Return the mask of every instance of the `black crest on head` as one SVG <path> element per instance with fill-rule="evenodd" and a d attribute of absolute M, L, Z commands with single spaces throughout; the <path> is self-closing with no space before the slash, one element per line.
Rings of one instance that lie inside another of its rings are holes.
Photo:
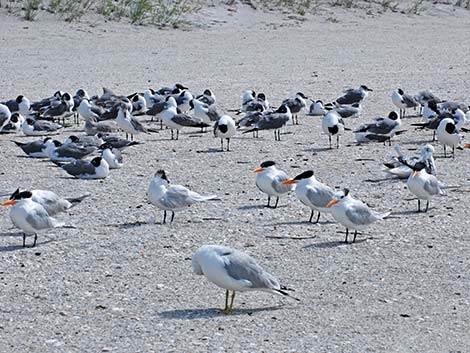
<path fill-rule="evenodd" d="M 344 188 L 343 193 L 344 191 L 344 196 L 348 196 L 348 195 L 350 191 L 348 188 Z"/>
<path fill-rule="evenodd" d="M 297 92 L 296 95 L 301 97 L 305 99 L 307 99 L 307 97 L 301 92 Z"/>
<path fill-rule="evenodd" d="M 207 89 L 205 90 L 204 90 L 203 94 L 208 96 L 212 96 L 212 92 L 208 89 Z"/>
<path fill-rule="evenodd" d="M 293 179 L 296 180 L 301 180 L 311 178 L 314 174 L 315 173 L 311 170 L 308 170 L 298 175 Z"/>
<path fill-rule="evenodd" d="M 398 92 L 401 96 L 402 94 L 403 96 L 404 92 L 402 89 L 398 88 Z"/>
<path fill-rule="evenodd" d="M 64 100 L 68 101 L 69 99 L 70 101 L 71 97 L 69 93 L 66 93 L 62 96 L 63 100 Z"/>
<path fill-rule="evenodd" d="M 426 168 L 426 164 L 423 162 L 419 162 L 415 163 L 413 167 L 411 168 L 415 171 L 421 171 L 421 170 Z"/>
<path fill-rule="evenodd" d="M 260 165 L 261 168 L 265 168 L 275 165 L 275 162 L 273 161 L 264 161 L 266 162 L 262 162 Z"/>
<path fill-rule="evenodd" d="M 19 189 L 18 189 L 11 195 L 10 200 L 18 200 L 30 198 L 32 197 L 32 193 L 29 191 L 27 191 L 19 192 Z"/>
<path fill-rule="evenodd" d="M 166 180 L 169 184 L 169 181 L 164 170 L 162 169 L 158 170 L 157 169 L 157 173 L 156 171 L 155 176 L 159 176 L 164 180 Z"/>
<path fill-rule="evenodd" d="M 77 143 L 79 140 L 80 139 L 76 136 L 74 135 L 70 135 L 72 136 L 69 136 L 70 141 L 73 143 Z"/>
<path fill-rule="evenodd" d="M 266 100 L 266 97 L 264 93 L 258 93 L 257 98 L 264 101 Z"/>

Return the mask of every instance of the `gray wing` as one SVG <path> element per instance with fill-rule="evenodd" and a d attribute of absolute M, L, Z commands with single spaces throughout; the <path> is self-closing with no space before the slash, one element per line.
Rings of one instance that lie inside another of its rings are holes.
<path fill-rule="evenodd" d="M 60 116 L 66 112 L 67 108 L 67 104 L 63 102 L 60 103 L 62 104 L 60 104 L 55 107 L 51 107 L 45 110 L 41 115 L 53 117 L 56 116 Z"/>
<path fill-rule="evenodd" d="M 62 125 L 43 120 L 36 120 L 34 124 L 34 130 L 39 131 L 47 131 L 52 132 L 50 131 L 55 131 L 62 128 Z"/>
<path fill-rule="evenodd" d="M 292 186 L 288 185 L 282 184 L 282 182 L 289 179 L 289 177 L 284 173 L 279 173 L 273 180 L 271 184 L 272 188 L 277 192 L 280 193 L 285 193 L 291 190 L 292 190 Z"/>
<path fill-rule="evenodd" d="M 285 125 L 287 123 L 288 119 L 287 115 L 283 115 L 275 113 L 271 114 L 269 114 L 264 116 L 257 124 L 258 129 L 262 130 L 269 129 L 279 129 Z"/>
<path fill-rule="evenodd" d="M 220 117 L 220 116 L 217 111 L 215 106 L 210 106 L 209 105 L 207 114 L 211 121 L 217 121 Z"/>
<path fill-rule="evenodd" d="M 340 104 L 348 104 L 346 105 L 357 103 L 361 101 L 362 99 L 362 95 L 360 91 L 353 89 L 347 91 L 346 92 L 343 96 L 336 98 L 336 102 Z"/>
<path fill-rule="evenodd" d="M 79 176 L 85 174 L 95 174 L 95 166 L 90 163 L 89 161 L 81 160 L 80 159 L 68 164 L 67 164 L 61 167 L 69 174 L 75 176 Z"/>
<path fill-rule="evenodd" d="M 191 204 L 188 199 L 189 197 L 189 190 L 181 185 L 173 185 L 168 188 L 166 193 L 164 197 L 160 200 L 162 204 L 166 207 L 174 209 L 185 207 Z"/>
<path fill-rule="evenodd" d="M 26 221 L 33 227 L 38 230 L 47 229 L 47 228 L 51 228 L 53 225 L 47 212 L 42 206 L 38 207 L 34 207 L 26 217 Z"/>
<path fill-rule="evenodd" d="M 326 186 L 322 187 L 309 187 L 307 190 L 307 197 L 310 201 L 311 203 L 317 207 L 325 208 L 329 202 L 333 199 L 334 195 L 334 193 L 332 189 Z"/>
<path fill-rule="evenodd" d="M 224 260 L 225 268 L 229 276 L 237 280 L 248 281 L 247 286 L 251 288 L 266 289 L 281 289 L 278 281 L 275 277 L 263 270 L 263 268 L 257 264 L 255 260 L 249 256 L 239 251 L 227 251 L 221 255 Z"/>
<path fill-rule="evenodd" d="M 200 122 L 195 120 L 194 118 L 189 115 L 185 114 L 175 114 L 171 119 L 176 123 L 182 126 L 187 126 L 192 127 L 190 126 L 196 127 L 200 127 L 201 125 L 201 123 Z"/>
<path fill-rule="evenodd" d="M 248 113 L 236 123 L 240 127 L 249 127 L 257 123 L 262 117 L 263 116 L 262 113 L 258 112 L 252 112 Z"/>
<path fill-rule="evenodd" d="M 131 117 L 130 121 L 133 127 L 136 131 L 140 131 L 146 133 L 147 133 L 147 129 L 143 126 L 141 122 L 135 118 L 131 116 Z"/>
<path fill-rule="evenodd" d="M 431 195 L 437 195 L 441 193 L 439 182 L 434 176 L 431 176 L 428 181 L 424 184 L 424 190 L 428 192 Z"/>
<path fill-rule="evenodd" d="M 349 220 L 355 224 L 360 225 L 367 225 L 372 223 L 377 220 L 375 213 L 366 205 L 361 203 L 354 205 L 347 209 L 345 213 Z"/>
<path fill-rule="evenodd" d="M 97 149 L 94 147 L 83 147 L 73 144 L 66 144 L 68 145 L 63 145 L 57 148 L 56 152 L 59 157 L 69 157 L 77 159 L 80 159 L 89 154 L 95 151 Z"/>
<path fill-rule="evenodd" d="M 402 96 L 402 100 L 404 104 L 408 107 L 415 107 L 419 104 L 418 103 L 415 99 L 415 98 L 410 95 L 405 94 Z"/>
<path fill-rule="evenodd" d="M 382 134 L 384 135 L 389 133 L 395 128 L 398 123 L 394 121 L 383 119 L 385 120 L 377 120 L 376 124 L 371 125 L 368 130 L 370 132 L 374 134 Z"/>
<path fill-rule="evenodd" d="M 42 140 L 38 140 L 40 141 L 35 141 L 28 143 L 20 144 L 22 143 L 14 142 L 27 154 L 29 154 L 37 152 L 41 152 L 43 147 L 44 147 L 44 144 Z"/>
<path fill-rule="evenodd" d="M 161 101 L 154 104 L 146 113 L 146 115 L 154 116 L 159 114 L 160 113 L 165 109 L 166 103 L 165 101 Z"/>

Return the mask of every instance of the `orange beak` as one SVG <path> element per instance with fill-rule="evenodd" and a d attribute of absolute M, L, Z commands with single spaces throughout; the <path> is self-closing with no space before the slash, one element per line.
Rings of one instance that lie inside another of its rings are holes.
<path fill-rule="evenodd" d="M 2 206 L 6 206 L 15 205 L 17 202 L 14 200 L 8 200 L 6 201 L 1 204 Z"/>
<path fill-rule="evenodd" d="M 415 177 L 420 173 L 418 171 L 414 171 L 413 173 L 413 177 Z"/>
<path fill-rule="evenodd" d="M 257 173 L 262 172 L 266 169 L 260 167 L 258 168 L 257 168 L 253 171 Z"/>
<path fill-rule="evenodd" d="M 297 181 L 293 179 L 289 179 L 284 181 L 281 183 L 287 185 L 297 184 Z"/>
<path fill-rule="evenodd" d="M 327 205 L 327 207 L 330 207 L 339 203 L 340 202 L 336 199 L 332 199 Z"/>
<path fill-rule="evenodd" d="M 470 143 L 466 144 L 465 144 L 464 148 L 466 148 L 470 149 Z"/>

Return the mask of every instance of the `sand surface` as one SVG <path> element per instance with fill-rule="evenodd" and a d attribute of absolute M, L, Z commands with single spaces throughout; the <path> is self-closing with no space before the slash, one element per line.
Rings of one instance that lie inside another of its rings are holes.
<path fill-rule="evenodd" d="M 286 126 L 281 142 L 275 142 L 271 133 L 261 133 L 258 140 L 242 134 L 232 141 L 232 152 L 218 153 L 219 141 L 211 135 L 187 130 L 178 141 L 169 141 L 169 130 L 137 138 L 145 144 L 129 149 L 124 156 L 126 164 L 103 181 L 72 180 L 49 162 L 24 158 L 9 136 L 0 136 L 0 190 L 45 188 L 66 196 L 79 196 L 88 192 L 92 195 L 68 214 L 58 217 L 76 229 L 56 229 L 39 236 L 37 248 L 21 249 L 21 235 L 12 227 L 7 208 L 0 209 L 0 352 L 288 352 L 465 352 L 470 345 L 470 266 L 469 151 L 457 151 L 455 160 L 442 158 L 443 147 L 436 145 L 438 176 L 446 185 L 460 185 L 463 192 L 449 189 L 447 196 L 433 200 L 428 214 L 415 214 L 416 204 L 403 181 L 365 182 L 383 177 L 381 162 L 394 153 L 390 147 L 379 144 L 355 146 L 353 134 L 344 135 L 340 149 L 329 150 L 319 118 L 300 116 L 300 126 Z M 410 93 L 427 87 L 443 98 L 470 101 L 469 16 L 462 13 L 415 16 L 390 13 L 374 17 L 336 10 L 336 22 L 324 16 L 310 16 L 306 22 L 282 14 L 255 12 L 244 8 L 226 16 L 227 23 L 189 31 L 172 31 L 87 20 L 71 25 L 48 19 L 32 23 L 0 15 L 0 100 L 24 94 L 33 99 L 49 96 L 58 89 L 72 92 L 81 87 L 96 95 L 103 85 L 123 94 L 183 81 L 195 93 L 209 87 L 216 93 L 220 112 L 239 106 L 241 92 L 248 89 L 265 92 L 274 105 L 299 90 L 315 99 L 332 100 L 348 87 L 365 84 L 374 89 L 359 119 L 346 121 L 351 128 L 394 109 L 389 95 L 398 85 Z M 300 204 L 293 193 L 281 199 L 279 209 L 264 209 L 266 200 L 254 184 L 254 168 L 267 159 L 274 160 L 291 176 L 312 168 L 319 180 L 338 188 L 348 187 L 353 195 L 381 211 L 393 211 L 397 217 L 373 225 L 352 245 L 343 245 L 344 229 L 328 215 L 317 225 L 306 224 L 310 211 Z M 211 243 L 228 245 L 248 252 L 285 284 L 296 289 L 300 303 L 262 292 L 244 293 L 237 296 L 234 315 L 225 316 L 215 309 L 223 307 L 224 291 L 192 273 L 190 257 L 200 245 Z M 153 216 L 159 222 L 163 214 L 147 203 L 146 192 L 151 176 L 159 168 L 165 169 L 170 180 L 206 194 L 216 193 L 221 199 L 177 214 L 173 225 L 147 224 Z M 403 122 L 408 132 L 399 138 L 404 150 L 414 153 L 432 138 L 432 132 L 416 132 L 408 125 L 420 119 L 411 117 Z M 274 239 L 270 236 L 313 237 L 305 240 Z M 64 138 L 77 129 L 70 128 L 59 137 Z M 33 140 L 19 135 L 17 141 Z"/>

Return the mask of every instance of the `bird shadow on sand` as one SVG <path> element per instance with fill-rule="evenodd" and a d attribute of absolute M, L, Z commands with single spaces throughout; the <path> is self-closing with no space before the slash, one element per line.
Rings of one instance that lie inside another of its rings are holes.
<path fill-rule="evenodd" d="M 418 212 L 417 209 L 409 209 L 411 210 L 407 210 L 397 211 L 392 213 L 391 216 L 398 215 L 396 216 L 403 215 L 412 215 L 417 214 L 424 213 L 426 212 Z M 429 207 L 429 211 L 430 210 L 433 208 Z"/>
<path fill-rule="evenodd" d="M 152 223 L 144 222 L 140 221 L 137 221 L 133 222 L 129 222 L 117 224 L 108 224 L 105 226 L 110 227 L 116 227 L 120 229 L 129 229 L 147 225 L 152 225 Z M 160 225 L 159 221 L 158 223 L 154 223 L 154 225 Z"/>
<path fill-rule="evenodd" d="M 35 247 L 33 248 L 31 247 L 32 243 L 28 245 L 28 239 L 30 239 L 34 237 L 32 236 L 27 236 L 26 241 L 26 247 L 23 247 L 21 243 L 18 245 L 16 245 L 0 246 L 0 253 L 5 252 L 9 252 L 21 250 L 34 249 L 38 248 L 38 246 L 49 243 L 54 242 L 53 238 L 48 240 L 42 241 L 38 241 Z M 23 233 L 21 232 L 15 232 L 11 233 L 0 233 L 0 237 L 23 237 Z"/>
<path fill-rule="evenodd" d="M 249 309 L 241 309 L 235 308 L 231 314 L 226 314 L 221 311 L 221 309 L 214 308 L 206 309 L 180 309 L 161 312 L 159 314 L 160 318 L 167 319 L 177 319 L 181 320 L 196 319 L 209 319 L 217 317 L 229 317 L 245 315 L 250 315 L 255 314 L 261 312 L 268 312 L 280 310 L 286 308 L 283 306 L 272 306 L 268 307 Z"/>
<path fill-rule="evenodd" d="M 325 249 L 334 248 L 342 246 L 351 246 L 365 242 L 365 241 L 374 239 L 373 237 L 369 237 L 367 238 L 363 238 L 357 239 L 353 244 L 351 239 L 348 243 L 345 243 L 344 240 L 340 241 L 328 241 L 319 243 L 315 243 L 303 246 L 304 249 L 308 249 L 312 248 L 317 249 Z"/>
<path fill-rule="evenodd" d="M 328 147 L 319 147 L 317 148 L 309 148 L 302 150 L 305 152 L 312 152 L 316 153 L 321 152 L 325 152 L 330 150 L 334 150 L 335 149 L 331 149 Z"/>
<path fill-rule="evenodd" d="M 267 226 L 273 226 L 292 225 L 306 225 L 319 226 L 324 225 L 333 224 L 336 222 L 330 221 L 321 221 L 317 223 L 306 221 L 287 221 L 283 222 L 278 222 L 270 224 L 267 224 Z"/>
<path fill-rule="evenodd" d="M 280 209 L 288 206 L 286 205 L 279 205 L 275 208 L 271 207 L 269 207 L 265 204 L 257 204 L 255 205 L 249 205 L 241 206 L 236 209 L 240 210 L 244 210 L 259 209 L 272 209 L 272 210 L 276 209 Z"/>
<path fill-rule="evenodd" d="M 210 148 L 206 150 L 197 150 L 196 153 L 222 153 L 229 152 L 231 151 L 227 151 L 216 148 Z"/>

